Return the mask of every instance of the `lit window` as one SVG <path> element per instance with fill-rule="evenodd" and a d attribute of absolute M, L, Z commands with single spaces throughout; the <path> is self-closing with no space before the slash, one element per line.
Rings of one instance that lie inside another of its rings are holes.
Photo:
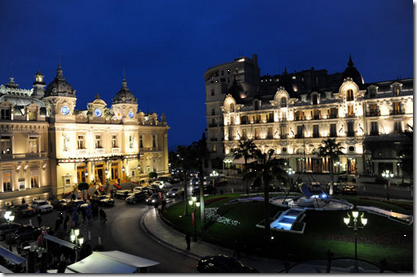
<path fill-rule="evenodd" d="M 97 149 L 102 148 L 102 144 L 101 135 L 96 135 L 95 138 L 95 148 Z"/>
<path fill-rule="evenodd" d="M 78 143 L 77 147 L 78 145 L 78 149 L 85 149 L 85 137 L 83 135 L 79 135 L 78 138 L 77 143 Z"/>
<path fill-rule="evenodd" d="M 2 136 L 0 142 L 0 154 L 12 154 L 12 142 L 11 137 L 7 136 Z"/>
<path fill-rule="evenodd" d="M 112 135 L 112 141 L 111 142 L 112 148 L 117 148 L 117 135 Z"/>

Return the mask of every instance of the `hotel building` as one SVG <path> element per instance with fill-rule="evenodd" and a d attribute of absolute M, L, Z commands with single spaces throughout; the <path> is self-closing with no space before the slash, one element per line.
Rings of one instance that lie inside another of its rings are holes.
<path fill-rule="evenodd" d="M 326 70 L 311 69 L 299 72 L 289 73 L 285 69 L 284 74 L 260 77 L 256 54 L 252 59 L 245 57 L 208 69 L 205 74 L 206 86 L 207 143 L 210 153 L 209 170 L 225 168 L 241 163 L 233 160 L 230 150 L 237 147 L 239 139 L 254 139 L 254 143 L 263 151 L 274 150 L 278 158 L 287 159 L 289 166 L 297 172 L 328 173 L 332 166 L 334 172 L 346 171 L 348 175 L 373 176 L 379 175 L 383 170 L 389 169 L 397 176 L 402 176 L 397 153 L 401 147 L 401 142 L 407 140 L 402 132 L 411 131 L 413 124 L 413 79 L 407 79 L 370 83 L 365 83 L 350 57 L 347 68 L 341 73 L 327 74 Z M 344 147 L 342 156 L 338 165 L 330 165 L 327 158 L 318 157 L 318 149 L 322 141 L 332 137 Z"/>
<path fill-rule="evenodd" d="M 117 182 L 142 182 L 147 180 L 150 172 L 156 172 L 160 176 L 169 175 L 167 133 L 169 128 L 164 114 L 160 117 L 155 113 L 148 114 L 138 110 L 137 99 L 129 89 L 124 78 L 120 90 L 112 100 L 111 107 L 97 94 L 88 105 L 86 110 L 76 110 L 76 92 L 64 77 L 60 64 L 55 78 L 47 87 L 43 80 L 44 76 L 39 72 L 35 75 L 34 87 L 29 90 L 20 89 L 13 79 L 8 84 L 0 86 L 0 110 L 1 114 L 0 125 L 1 139 L 0 152 L 0 181 L 2 185 L 0 192 L 0 207 L 4 206 L 6 202 L 19 201 L 22 199 L 61 197 L 70 192 L 81 182 L 103 186 Z"/>

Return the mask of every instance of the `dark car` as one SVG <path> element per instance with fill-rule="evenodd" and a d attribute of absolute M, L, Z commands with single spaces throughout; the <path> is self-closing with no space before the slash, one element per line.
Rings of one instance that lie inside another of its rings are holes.
<path fill-rule="evenodd" d="M 67 202 L 67 209 L 70 209 L 71 211 L 75 208 L 76 210 L 80 210 L 78 209 L 83 205 L 87 203 L 85 201 L 80 199 L 77 199 L 72 201 Z"/>
<path fill-rule="evenodd" d="M 147 198 L 147 194 L 144 192 L 133 192 L 135 193 L 130 193 L 128 197 L 125 200 L 126 203 L 131 204 L 135 204 L 140 201 L 146 198 Z"/>
<path fill-rule="evenodd" d="M 67 210 L 68 206 L 68 203 L 69 201 L 65 199 L 61 199 L 53 203 L 54 208 L 61 211 Z"/>
<path fill-rule="evenodd" d="M 0 240 L 4 240 L 5 239 L 7 234 L 11 233 L 19 229 L 22 225 L 18 223 L 4 223 L 0 225 Z"/>
<path fill-rule="evenodd" d="M 201 273 L 260 273 L 256 269 L 243 265 L 242 263 L 228 256 L 220 254 L 216 256 L 207 256 L 202 258 L 197 262 L 196 266 L 197 270 Z"/>
<path fill-rule="evenodd" d="M 43 230 L 47 231 L 47 233 L 51 234 L 51 231 L 49 227 L 38 228 L 31 225 L 24 225 L 16 231 L 10 235 L 8 239 L 11 243 L 15 244 L 19 244 L 26 241 L 31 241 L 36 240 Z"/>
<path fill-rule="evenodd" d="M 182 195 L 184 192 L 182 187 L 172 187 L 174 188 L 170 188 L 172 189 L 166 193 L 167 197 L 171 197 L 174 198 L 178 196 L 178 195 Z"/>
<path fill-rule="evenodd" d="M 152 190 L 153 193 L 161 192 L 164 190 L 162 189 L 161 189 L 159 185 L 153 184 L 148 187 Z"/>
<path fill-rule="evenodd" d="M 100 206 L 114 206 L 114 200 L 107 196 L 103 195 L 104 196 L 95 196 L 90 199 L 91 203 L 95 203 Z"/>
<path fill-rule="evenodd" d="M 344 194 L 348 194 L 355 195 L 357 194 L 357 190 L 356 186 L 351 185 L 347 185 L 343 187 L 343 189 L 342 193 Z"/>
<path fill-rule="evenodd" d="M 207 185 L 209 186 L 203 186 L 203 190 L 204 194 L 213 194 L 217 193 L 217 189 L 211 185 Z M 198 187 L 194 187 L 192 190 L 192 195 L 199 195 L 200 191 L 200 188 Z"/>
<path fill-rule="evenodd" d="M 21 218 L 21 217 L 32 216 L 36 213 L 35 209 L 33 208 L 28 204 L 23 204 L 19 205 L 15 205 L 13 208 L 14 211 L 17 216 Z"/>
<path fill-rule="evenodd" d="M 155 205 L 153 204 L 158 203 L 160 202 L 160 198 L 158 193 L 155 193 L 153 194 L 149 197 L 146 199 L 146 203 L 149 204 Z"/>

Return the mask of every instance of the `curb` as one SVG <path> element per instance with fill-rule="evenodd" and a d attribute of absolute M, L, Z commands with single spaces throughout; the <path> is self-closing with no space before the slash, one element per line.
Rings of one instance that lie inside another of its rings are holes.
<path fill-rule="evenodd" d="M 147 233 L 149 237 L 150 237 L 157 242 L 176 252 L 198 260 L 202 258 L 200 256 L 190 252 L 188 252 L 173 245 L 163 240 L 162 240 L 149 230 L 144 222 L 145 217 L 149 214 L 148 213 L 152 211 L 153 210 L 150 210 L 145 213 L 142 216 L 140 220 L 140 224 L 143 231 Z M 156 220 L 160 220 L 162 219 L 158 219 Z M 163 222 L 160 224 L 164 224 Z"/>

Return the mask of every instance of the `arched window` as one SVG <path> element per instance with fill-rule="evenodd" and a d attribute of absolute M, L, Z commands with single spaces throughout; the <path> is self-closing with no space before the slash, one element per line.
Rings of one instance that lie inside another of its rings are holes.
<path fill-rule="evenodd" d="M 348 90 L 347 91 L 347 101 L 352 101 L 354 100 L 353 91 L 354 90 L 350 89 Z"/>
<path fill-rule="evenodd" d="M 282 97 L 281 100 L 281 105 L 282 109 L 283 107 L 287 107 L 287 99 L 284 97 Z"/>
<path fill-rule="evenodd" d="M 230 106 L 230 112 L 234 112 L 234 107 L 235 107 L 234 103 L 231 103 Z"/>

